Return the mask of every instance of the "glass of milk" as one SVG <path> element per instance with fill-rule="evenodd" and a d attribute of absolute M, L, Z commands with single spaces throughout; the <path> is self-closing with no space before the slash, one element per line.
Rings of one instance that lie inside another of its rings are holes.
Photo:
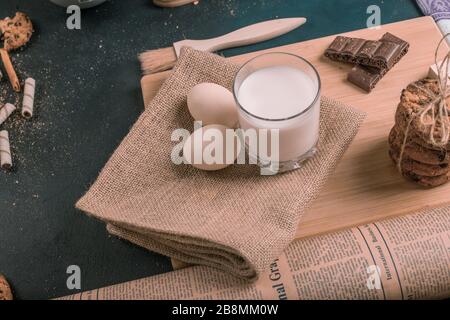
<path fill-rule="evenodd" d="M 305 161 L 314 156 L 319 138 L 320 104 L 320 98 L 321 84 L 319 74 L 312 64 L 303 58 L 295 55 L 284 53 L 267 53 L 253 58 L 241 67 L 234 80 L 233 91 L 238 107 L 239 121 L 240 127 L 245 134 L 245 143 L 250 160 L 255 159 L 257 164 L 273 173 L 284 172 L 300 168 Z M 256 146 L 254 140 L 249 139 L 248 130 L 258 132 Z M 268 131 L 274 133 L 268 135 Z M 262 149 L 268 150 L 262 153 Z"/>

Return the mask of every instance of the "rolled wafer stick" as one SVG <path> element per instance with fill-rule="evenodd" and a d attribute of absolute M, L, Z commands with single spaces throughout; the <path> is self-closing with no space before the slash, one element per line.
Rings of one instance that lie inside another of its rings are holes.
<path fill-rule="evenodd" d="M 9 103 L 7 103 L 2 107 L 0 109 L 0 125 L 4 122 L 5 122 L 12 112 L 16 110 L 16 108 L 13 104 Z"/>
<path fill-rule="evenodd" d="M 35 91 L 35 80 L 32 78 L 27 78 L 25 81 L 24 91 L 24 95 L 23 100 L 22 109 L 21 113 L 24 118 L 29 119 L 33 116 L 34 101 Z"/>
<path fill-rule="evenodd" d="M 11 169 L 12 165 L 12 160 L 10 148 L 9 138 L 8 131 L 4 130 L 0 131 L 0 167 L 5 170 L 7 170 Z"/>
<path fill-rule="evenodd" d="M 0 51 L 1 60 L 2 60 L 4 66 L 9 78 L 12 87 L 14 91 L 19 92 L 21 91 L 21 88 L 19 80 L 12 63 L 8 52 L 3 48 L 1 48 Z"/>

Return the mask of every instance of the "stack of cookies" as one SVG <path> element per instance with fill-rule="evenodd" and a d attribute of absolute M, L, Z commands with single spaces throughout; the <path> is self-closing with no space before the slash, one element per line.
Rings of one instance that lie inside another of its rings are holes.
<path fill-rule="evenodd" d="M 422 186 L 427 187 L 436 187 L 445 184 L 449 179 L 449 158 L 450 142 L 441 147 L 437 146 L 430 141 L 430 135 L 431 125 L 424 125 L 420 120 L 420 113 L 439 93 L 438 81 L 435 79 L 426 78 L 410 84 L 402 93 L 400 102 L 397 109 L 395 119 L 395 124 L 389 135 L 389 155 L 396 165 L 400 168 L 402 175 Z M 440 141 L 442 137 L 441 123 L 436 123 L 434 135 L 436 141 Z M 430 123 L 432 117 L 427 114 L 423 120 L 426 123 Z M 400 155 L 403 148 L 403 153 L 400 161 Z M 407 138 L 405 143 L 405 134 L 407 131 Z"/>

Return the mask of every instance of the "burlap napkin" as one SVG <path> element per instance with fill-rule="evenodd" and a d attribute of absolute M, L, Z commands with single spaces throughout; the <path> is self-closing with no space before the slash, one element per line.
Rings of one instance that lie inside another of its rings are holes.
<path fill-rule="evenodd" d="M 112 156 L 89 191 L 75 206 L 80 209 L 108 223 L 108 230 L 112 233 L 153 251 L 190 263 L 212 266 L 249 280 L 255 280 L 272 261 L 277 258 L 292 240 L 301 217 L 321 188 L 357 132 L 365 114 L 324 97 L 321 107 L 321 116 L 319 148 L 317 155 L 300 170 L 275 176 L 261 176 L 258 167 L 249 165 L 234 165 L 217 172 L 204 172 L 187 165 L 175 165 L 171 162 L 170 155 L 175 143 L 170 140 L 172 131 L 179 128 L 193 129 L 193 122 L 186 105 L 186 93 L 195 85 L 202 82 L 215 82 L 230 89 L 238 66 L 218 56 L 185 48 L 173 72 Z"/>

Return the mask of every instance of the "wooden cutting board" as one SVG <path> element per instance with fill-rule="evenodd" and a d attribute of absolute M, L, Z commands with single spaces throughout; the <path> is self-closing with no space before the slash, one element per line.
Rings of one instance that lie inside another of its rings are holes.
<path fill-rule="evenodd" d="M 297 238 L 315 235 L 374 221 L 397 215 L 413 212 L 422 209 L 440 206 L 450 202 L 450 184 L 434 189 L 425 190 L 403 179 L 397 171 L 388 156 L 387 136 L 394 123 L 394 115 L 402 89 L 411 82 L 426 76 L 430 65 L 434 64 L 434 51 L 442 35 L 431 17 L 423 17 L 386 25 L 377 30 L 364 29 L 344 34 L 348 36 L 377 40 L 387 31 L 410 42 L 410 51 L 385 77 L 369 95 L 345 80 L 350 67 L 340 63 L 334 63 L 321 56 L 335 36 L 331 36 L 228 58 L 233 62 L 242 63 L 263 52 L 287 52 L 297 54 L 311 61 L 318 70 L 322 80 L 323 94 L 367 112 L 368 116 L 354 140 L 318 198 L 302 219 L 297 232 Z M 164 80 L 170 75 L 169 71 L 143 77 L 141 84 L 146 107 L 158 90 Z M 440 56 L 449 48 L 444 44 Z"/>

